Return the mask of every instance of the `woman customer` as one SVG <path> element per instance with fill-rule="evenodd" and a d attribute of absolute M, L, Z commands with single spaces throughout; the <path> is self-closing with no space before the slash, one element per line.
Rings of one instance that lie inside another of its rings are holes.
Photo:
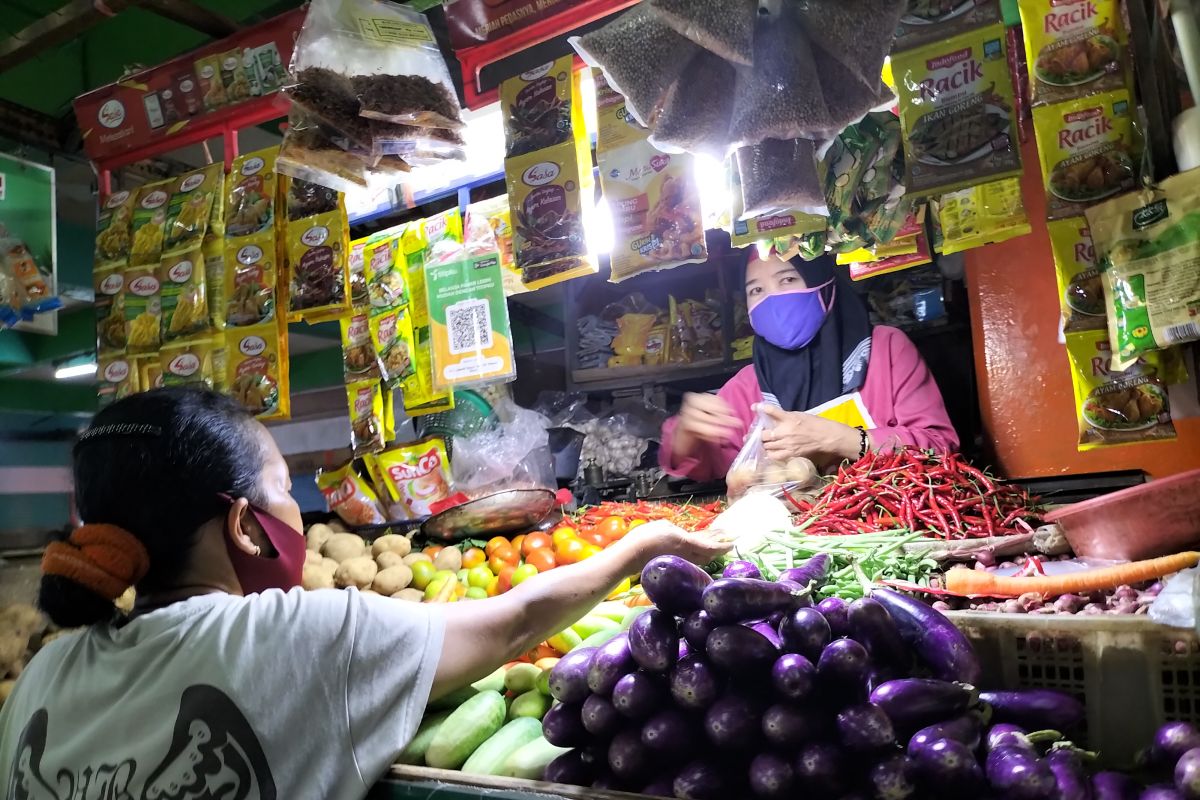
<path fill-rule="evenodd" d="M 74 448 L 73 467 L 78 511 L 86 524 L 46 550 L 39 604 L 58 626 L 84 628 L 50 643 L 32 660 L 0 712 L 0 792 L 7 798 L 129 797 L 362 798 L 413 736 L 428 701 L 468 685 L 573 622 L 654 556 L 672 553 L 704 563 L 728 548 L 720 534 L 685 534 L 673 526 L 645 525 L 586 562 L 541 575 L 494 599 L 439 606 L 412 604 L 353 591 L 299 589 L 306 544 L 286 464 L 265 428 L 227 397 L 197 388 L 160 389 L 125 399 L 100 412 Z M 133 614 L 119 615 L 113 602 L 132 585 L 138 590 Z"/>
<path fill-rule="evenodd" d="M 752 364 L 742 369 L 715 394 L 686 394 L 679 414 L 664 425 L 660 461 L 669 473 L 705 480 L 724 477 L 742 446 L 758 410 L 767 417 L 771 427 L 763 432 L 764 451 L 772 460 L 781 463 L 802 456 L 827 469 L 844 460 L 855 460 L 871 450 L 891 450 L 905 444 L 938 451 L 955 451 L 959 443 L 934 380 L 912 342 L 899 329 L 871 325 L 866 308 L 850 286 L 844 270 L 835 271 L 832 258 L 784 261 L 773 253 L 760 258 L 751 247 L 744 285 L 750 321 L 755 333 Z"/>

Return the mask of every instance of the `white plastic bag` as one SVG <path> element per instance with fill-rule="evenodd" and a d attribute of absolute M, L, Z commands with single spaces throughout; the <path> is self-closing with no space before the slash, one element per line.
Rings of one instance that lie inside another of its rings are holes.
<path fill-rule="evenodd" d="M 507 489 L 557 489 L 547 429 L 550 420 L 536 412 L 519 406 L 506 397 L 493 408 L 500 422 L 493 428 L 468 437 L 455 439 L 452 472 L 455 487 L 473 499 Z"/>
<path fill-rule="evenodd" d="M 733 462 L 726 476 L 727 494 L 730 499 L 737 499 L 751 491 L 769 491 L 784 487 L 794 486 L 802 488 L 816 481 L 818 473 L 812 461 L 802 457 L 792 458 L 785 464 L 775 462 L 767 455 L 762 442 L 763 432 L 773 427 L 773 420 L 759 409 L 747 435 L 744 444 Z"/>

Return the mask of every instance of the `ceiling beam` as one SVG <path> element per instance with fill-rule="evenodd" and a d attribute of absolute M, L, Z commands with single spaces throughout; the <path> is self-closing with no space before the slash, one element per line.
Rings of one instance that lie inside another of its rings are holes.
<path fill-rule="evenodd" d="M 0 42 L 0 73 L 5 72 L 47 50 L 69 42 L 107 18 L 124 10 L 132 4 L 132 0 L 71 0 L 67 4 Z"/>
<path fill-rule="evenodd" d="M 236 21 L 224 15 L 201 6 L 191 0 L 136 0 L 138 6 L 165 18 L 205 34 L 215 39 L 222 39 L 235 33 L 242 28 Z"/>

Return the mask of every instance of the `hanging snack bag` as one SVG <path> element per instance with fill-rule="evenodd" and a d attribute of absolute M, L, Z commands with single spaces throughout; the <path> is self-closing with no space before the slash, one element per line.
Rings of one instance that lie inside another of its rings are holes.
<path fill-rule="evenodd" d="M 98 269 L 93 273 L 94 297 L 98 351 L 100 355 L 122 354 L 126 350 L 126 329 L 124 283 L 124 272 L 119 266 L 103 269 Z"/>
<path fill-rule="evenodd" d="M 904 182 L 910 192 L 917 195 L 940 194 L 965 186 L 1019 175 L 1021 165 L 1014 108 L 1014 92 L 1007 61 L 1005 30 L 1002 24 L 980 29 L 894 56 L 892 66 L 897 84 L 901 121 L 904 132 L 906 178 Z"/>
<path fill-rule="evenodd" d="M 141 392 L 163 387 L 163 369 L 158 356 L 143 356 L 135 359 L 135 367 L 138 372 L 139 388 Z"/>
<path fill-rule="evenodd" d="M 276 312 L 276 282 L 277 278 L 275 236 L 269 231 L 258 235 L 227 240 L 224 255 L 225 274 L 223 282 L 226 298 L 225 319 L 228 327 L 243 327 L 257 325 L 274 319 Z"/>
<path fill-rule="evenodd" d="M 1083 216 L 1047 222 L 1055 265 L 1064 332 L 1069 333 L 1088 330 L 1107 330 L 1103 276 L 1096 264 L 1095 251 L 1087 221 Z"/>
<path fill-rule="evenodd" d="M 906 0 L 906 6 L 896 28 L 892 52 L 897 53 L 947 39 L 972 30 L 997 24 L 1004 20 L 1000 0 L 965 0 L 961 2 L 947 2 L 943 0 Z M 1043 0 L 1048 4 L 1052 0 Z"/>
<path fill-rule="evenodd" d="M 225 248 L 223 239 L 209 234 L 204 241 L 200 250 L 203 256 L 209 321 L 211 329 L 222 332 L 226 326 L 227 299 L 225 293 Z"/>
<path fill-rule="evenodd" d="M 397 387 L 414 374 L 416 369 L 413 360 L 414 345 L 411 320 L 405 309 L 394 309 L 381 314 L 371 316 L 368 327 L 371 343 L 378 356 L 384 382 L 390 387 Z"/>
<path fill-rule="evenodd" d="M 1015 178 L 992 182 L 946 194 L 941 197 L 937 216 L 942 232 L 942 253 L 946 255 L 1006 240 L 1030 233 L 1032 229 L 1024 209 L 1020 180 Z"/>
<path fill-rule="evenodd" d="M 473 256 L 495 251 L 499 253 L 506 297 L 527 292 L 522 280 L 522 272 L 516 267 L 513 249 L 513 235 L 509 202 L 506 194 L 489 199 L 472 204 L 467 207 L 464 225 L 464 244 L 468 254 Z"/>
<path fill-rule="evenodd" d="M 158 271 L 158 278 L 161 288 L 163 339 L 167 341 L 184 338 L 210 330 L 210 324 L 206 291 L 206 274 L 204 258 L 199 246 L 192 250 L 164 257 Z"/>
<path fill-rule="evenodd" d="M 132 241 L 129 262 L 130 266 L 156 265 L 162 253 L 170 194 L 170 185 L 166 181 L 144 185 L 137 193 L 131 221 L 131 229 Z"/>
<path fill-rule="evenodd" d="M 1068 334 L 1067 348 L 1071 363 L 1079 427 L 1079 450 L 1084 451 L 1104 446 L 1174 439 L 1177 435 L 1172 421 L 1167 385 L 1181 366 L 1176 353 L 1169 351 L 1150 352 L 1135 360 L 1123 372 L 1110 369 L 1112 355 L 1106 333 L 1101 330 Z"/>
<path fill-rule="evenodd" d="M 200 170 L 183 175 L 175 182 L 169 203 L 163 253 L 172 254 L 198 248 L 202 243 L 209 227 L 214 197 L 222 193 L 224 175 L 222 163 L 214 163 Z"/>
<path fill-rule="evenodd" d="M 1088 209 L 1086 215 L 1105 278 L 1105 296 L 1110 340 L 1113 345 L 1113 369 L 1123 369 L 1146 352 L 1200 339 L 1200 168 L 1164 179 L 1157 187 L 1132 192 Z"/>
<path fill-rule="evenodd" d="M 383 507 L 373 489 L 356 471 L 352 461 L 339 468 L 332 470 L 318 470 L 316 477 L 317 486 L 326 499 L 330 511 L 336 514 L 347 525 L 353 528 L 384 524 L 389 521 L 383 511 Z"/>
<path fill-rule="evenodd" d="M 669 91 L 700 48 L 676 31 L 656 14 L 650 3 L 642 3 L 612 19 L 609 23 L 580 37 L 569 37 L 569 42 L 589 66 L 602 70 L 609 85 L 626 98 L 628 111 L 639 124 L 653 128 Z"/>
<path fill-rule="evenodd" d="M 286 419 L 289 412 L 289 394 L 287 382 L 287 356 L 279 325 L 270 323 L 239 329 L 231 328 L 225 333 L 227 384 L 230 395 L 261 421 L 272 419 Z"/>
<path fill-rule="evenodd" d="M 363 308 L 369 306 L 369 297 L 365 275 L 364 256 L 365 250 L 372 237 L 365 237 L 351 242 L 348 258 L 348 264 L 351 304 L 352 308 Z"/>
<path fill-rule="evenodd" d="M 134 359 L 121 355 L 107 356 L 100 356 L 97 369 L 99 407 L 103 408 L 116 401 L 140 392 L 139 374 Z"/>
<path fill-rule="evenodd" d="M 574 69 L 573 56 L 568 55 L 503 81 L 500 88 L 500 100 L 506 140 L 506 157 L 516 157 L 572 140 L 574 126 L 582 125 L 582 111 L 579 107 L 579 77 Z"/>
<path fill-rule="evenodd" d="M 316 315 L 342 314 L 349 311 L 349 274 L 347 262 L 349 247 L 349 226 L 344 212 L 339 210 L 298 221 L 287 225 L 289 290 L 289 318 L 294 319 Z"/>
<path fill-rule="evenodd" d="M 598 142 L 597 151 L 603 192 L 612 212 L 615 240 L 611 255 L 612 282 L 618 282 L 638 274 L 707 260 L 707 253 L 699 192 L 694 179 L 693 158 L 687 155 L 666 155 L 647 142 L 648 131 L 632 121 L 626 113 L 624 98 L 608 87 L 601 75 L 597 81 Z"/>
<path fill-rule="evenodd" d="M 875 130 L 869 126 L 855 125 L 844 130 L 832 143 L 823 160 L 824 173 L 824 198 L 828 207 L 828 215 L 834 225 L 853 215 L 852 203 L 859 190 L 866 175 L 881 149 L 882 143 Z"/>
<path fill-rule="evenodd" d="M 151 353 L 157 351 L 161 343 L 161 285 L 157 277 L 157 266 L 128 267 L 124 272 L 124 294 L 123 301 L 126 325 L 126 349 L 129 354 Z"/>
<path fill-rule="evenodd" d="M 515 378 L 515 366 L 507 301 L 504 295 L 498 254 L 492 253 L 442 265 L 430 265 L 425 268 L 430 322 L 434 389 L 443 390 L 505 381 Z"/>
<path fill-rule="evenodd" d="M 204 105 L 207 111 L 214 110 L 228 103 L 220 68 L 221 54 L 211 54 L 198 59 L 195 63 L 195 69 Z"/>
<path fill-rule="evenodd" d="M 363 252 L 363 268 L 371 312 L 375 314 L 382 313 L 407 306 L 409 302 L 407 287 L 406 262 L 401 249 L 398 235 L 375 240 L 365 246 Z"/>
<path fill-rule="evenodd" d="M 420 519 L 430 516 L 432 505 L 449 497 L 451 493 L 451 475 L 444 441 L 438 437 L 430 437 L 389 449 L 379 454 L 376 459 L 395 508 L 399 506 L 407 515 L 407 519 Z"/>
<path fill-rule="evenodd" d="M 419 416 L 453 408 L 454 404 L 452 391 L 440 392 L 433 389 L 431 339 L 425 269 L 426 260 L 435 256 L 442 258 L 445 251 L 454 252 L 456 225 L 461 221 L 455 208 L 447 212 L 425 220 L 408 224 L 401 237 L 401 247 L 406 263 L 410 302 L 408 308 L 412 326 L 415 351 L 415 373 L 404 380 L 403 388 L 405 412 L 410 416 Z"/>
<path fill-rule="evenodd" d="M 1137 185 L 1136 146 L 1132 107 L 1128 90 L 1121 90 L 1047 106 L 1035 107 L 1033 111 L 1034 128 L 1046 191 L 1048 219 L 1082 215 L 1084 208 L 1112 195 L 1133 189 Z"/>
<path fill-rule="evenodd" d="M 451 263 L 463 257 L 464 249 L 464 239 L 463 222 L 460 210 L 456 207 L 421 221 L 421 234 L 424 244 L 423 265 Z M 410 279 L 413 266 L 409 263 Z"/>
<path fill-rule="evenodd" d="M 367 379 L 379 380 L 381 376 L 378 354 L 373 343 L 369 315 L 362 310 L 339 320 L 341 331 L 344 374 L 347 383 Z"/>
<path fill-rule="evenodd" d="M 1125 87 L 1128 72 L 1127 35 L 1117 0 L 1018 0 L 1030 75 L 1031 97 L 1034 107 Z"/>
<path fill-rule="evenodd" d="M 98 268 L 127 266 L 131 248 L 131 235 L 130 228 L 137 197 L 132 191 L 118 191 L 103 199 L 100 205 L 100 211 L 97 221 L 97 231 L 95 243 L 94 264 Z"/>
<path fill-rule="evenodd" d="M 351 425 L 351 444 L 355 456 L 360 457 L 369 453 L 377 453 L 385 447 L 384 439 L 383 398 L 380 383 L 374 380 L 352 382 L 346 387 Z"/>
<path fill-rule="evenodd" d="M 339 193 L 333 189 L 300 179 L 287 177 L 286 199 L 287 215 L 289 221 L 295 221 L 312 216 L 337 211 L 340 203 Z"/>
<path fill-rule="evenodd" d="M 279 148 L 269 148 L 235 158 L 226 183 L 225 216 L 226 236 L 239 237 L 255 234 L 271 229 L 273 225 L 276 191 L 276 177 L 275 164 Z"/>
<path fill-rule="evenodd" d="M 209 388 L 213 387 L 212 341 L 208 338 L 194 341 L 164 345 L 159 354 L 158 362 L 160 379 L 163 386 L 202 385 Z"/>

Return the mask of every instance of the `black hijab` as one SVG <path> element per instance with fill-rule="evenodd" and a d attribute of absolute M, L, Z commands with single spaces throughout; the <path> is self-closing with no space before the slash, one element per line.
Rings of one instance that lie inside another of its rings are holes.
<path fill-rule="evenodd" d="M 860 389 L 864 383 L 871 346 L 871 325 L 866 307 L 854 290 L 846 269 L 836 269 L 832 256 L 822 256 L 810 263 L 796 257 L 790 261 L 810 288 L 834 280 L 820 292 L 827 306 L 832 304 L 823 324 L 809 344 L 798 350 L 788 350 L 775 346 L 759 336 L 754 337 L 753 361 L 760 386 L 767 402 L 774 398 L 786 411 L 807 411 L 840 396 Z"/>

